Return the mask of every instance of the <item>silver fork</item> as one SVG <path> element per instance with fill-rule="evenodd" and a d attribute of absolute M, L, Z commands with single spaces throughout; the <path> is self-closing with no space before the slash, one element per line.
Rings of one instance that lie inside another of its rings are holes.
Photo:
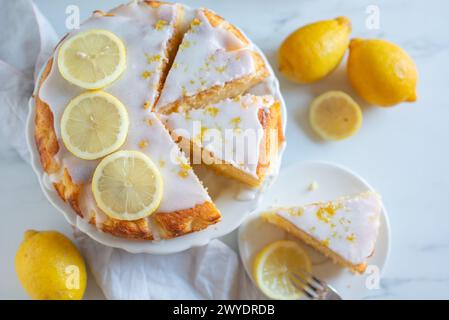
<path fill-rule="evenodd" d="M 291 284 L 303 292 L 309 299 L 316 300 L 342 300 L 341 296 L 332 287 L 305 270 L 301 269 L 298 269 L 297 272 L 292 273 L 293 279 L 290 279 Z"/>

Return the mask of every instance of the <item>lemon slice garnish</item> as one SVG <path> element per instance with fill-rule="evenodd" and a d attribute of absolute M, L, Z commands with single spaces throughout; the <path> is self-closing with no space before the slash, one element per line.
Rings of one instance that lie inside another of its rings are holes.
<path fill-rule="evenodd" d="M 311 126 L 319 136 L 326 140 L 341 140 L 351 136 L 357 132 L 361 126 L 362 120 L 362 113 L 359 106 L 350 96 L 343 92 L 339 91 L 329 91 L 315 98 L 310 107 L 310 112 L 309 114 Z"/>
<path fill-rule="evenodd" d="M 163 192 L 163 180 L 157 168 L 150 158 L 144 154 L 138 151 L 119 151 L 104 158 L 99 164 L 94 173 L 92 181 L 92 189 L 94 197 L 99 208 L 112 218 L 122 220 L 136 220 L 150 215 L 158 208 L 162 198 Z"/>
<path fill-rule="evenodd" d="M 126 68 L 126 49 L 121 39 L 111 32 L 106 30 L 91 29 L 77 34 L 64 42 L 59 49 L 58 58 L 58 67 L 61 74 L 65 79 L 73 84 L 86 89 L 100 89 L 110 84 L 118 78 Z"/>
<path fill-rule="evenodd" d="M 61 121 L 61 135 L 64 143 L 68 150 L 78 157 L 87 160 L 91 160 L 100 158 L 118 149 L 124 142 L 127 135 L 129 123 L 127 111 L 124 105 L 115 97 L 103 91 L 85 92 L 71 100 L 64 111 Z"/>
<path fill-rule="evenodd" d="M 295 279 L 293 275 L 298 269 L 302 269 L 311 272 L 311 261 L 306 253 L 299 244 L 293 241 L 285 240 L 281 240 L 270 244 L 263 248 L 257 255 L 254 261 L 253 268 L 253 276 L 256 283 L 263 293 L 270 298 L 281 300 L 290 300 L 303 298 L 303 294 L 299 288 L 292 283 Z"/>

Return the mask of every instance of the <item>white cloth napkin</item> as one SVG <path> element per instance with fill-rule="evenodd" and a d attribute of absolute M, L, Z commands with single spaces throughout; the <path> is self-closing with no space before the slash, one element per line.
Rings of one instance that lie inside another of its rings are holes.
<path fill-rule="evenodd" d="M 98 284 L 108 299 L 259 299 L 263 297 L 253 285 L 246 274 L 237 254 L 230 248 L 220 241 L 214 240 L 205 246 L 170 255 L 132 254 L 119 249 L 110 248 L 100 244 L 78 231 L 75 231 L 75 238 Z M 52 27 L 31 0 L 0 0 L 0 125 L 3 136 L 18 152 L 24 160 L 29 161 L 29 156 L 25 140 L 25 123 L 28 111 L 28 101 L 32 93 L 37 75 L 43 64 L 50 55 L 57 41 L 57 36 Z"/>
<path fill-rule="evenodd" d="M 16 1 L 0 0 L 0 113 L 0 129 L 6 139 L 19 153 L 28 162 L 29 156 L 25 141 L 25 125 L 28 109 L 28 101 L 33 91 L 35 78 L 41 67 L 52 51 L 57 39 L 56 33 L 34 4 L 30 1 Z"/>
<path fill-rule="evenodd" d="M 75 235 L 79 246 L 89 264 L 93 274 L 108 299 L 258 299 L 262 298 L 247 276 L 237 254 L 220 240 L 213 240 L 207 245 L 175 254 L 167 255 L 132 254 L 119 249 L 110 248 L 98 243 L 77 231 Z"/>

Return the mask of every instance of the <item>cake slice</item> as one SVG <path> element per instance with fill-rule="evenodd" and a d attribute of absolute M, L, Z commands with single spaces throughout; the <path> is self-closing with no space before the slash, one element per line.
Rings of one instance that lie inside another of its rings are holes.
<path fill-rule="evenodd" d="M 153 233 L 157 233 L 157 238 L 165 239 L 200 230 L 219 221 L 221 216 L 201 183 L 193 171 L 186 158 L 172 139 L 164 126 L 154 114 L 150 113 L 142 123 L 143 128 L 128 141 L 125 149 L 138 150 L 146 154 L 153 160 L 163 179 L 163 197 L 158 209 L 149 217 L 135 221 L 134 223 L 153 226 Z M 97 207 L 95 203 L 91 202 L 88 212 L 90 220 L 94 219 L 94 223 L 101 229 L 106 229 L 118 221 L 108 217 Z M 81 199 L 84 204 L 92 200 L 91 188 L 89 188 Z"/>
<path fill-rule="evenodd" d="M 136 70 L 140 79 L 147 83 L 147 99 L 141 104 L 149 110 L 153 109 L 161 91 L 170 66 L 174 59 L 178 48 L 186 29 L 185 25 L 189 14 L 184 6 L 177 4 L 173 4 L 150 0 L 139 2 L 130 2 L 129 4 L 120 6 L 105 15 L 112 17 L 118 20 L 123 19 L 121 27 L 125 29 L 120 32 L 127 41 L 127 48 L 139 48 L 141 51 L 132 51 L 128 50 L 128 60 Z M 117 28 L 114 22 L 110 24 L 113 29 Z M 126 21 L 132 19 L 132 24 L 127 24 Z M 107 22 L 102 28 L 108 28 Z M 140 30 L 136 29 L 140 23 Z"/>
<path fill-rule="evenodd" d="M 311 246 L 328 257 L 334 262 L 348 268 L 354 272 L 363 273 L 367 265 L 366 260 L 373 254 L 380 224 L 381 202 L 380 198 L 375 192 L 365 192 L 352 197 L 346 197 L 324 203 L 314 203 L 303 206 L 273 209 L 262 215 L 263 219 L 285 230 Z"/>
<path fill-rule="evenodd" d="M 280 105 L 271 95 L 259 96 L 248 94 L 231 99 L 229 98 L 214 104 L 198 109 L 181 110 L 162 118 L 174 138 L 185 152 L 191 156 L 191 161 L 195 164 L 204 163 L 220 173 L 254 187 L 258 186 L 263 182 L 266 175 L 278 155 L 279 147 L 283 140 Z"/>
<path fill-rule="evenodd" d="M 206 104 L 215 103 L 228 97 L 233 97 L 242 93 L 252 86 L 268 76 L 268 72 L 260 55 L 254 51 L 249 42 L 238 29 L 211 11 L 204 9 L 199 9 L 191 23 L 190 28 L 184 35 L 183 39 L 167 77 L 159 99 L 156 106 L 156 111 L 168 113 L 176 109 L 180 104 L 185 104 L 195 108 Z"/>

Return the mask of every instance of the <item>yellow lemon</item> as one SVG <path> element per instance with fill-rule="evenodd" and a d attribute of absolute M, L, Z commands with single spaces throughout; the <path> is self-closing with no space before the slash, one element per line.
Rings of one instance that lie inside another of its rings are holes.
<path fill-rule="evenodd" d="M 357 92 L 363 99 L 372 104 L 380 106 L 392 106 L 401 102 L 413 102 L 417 100 L 416 91 L 416 85 L 418 76 L 416 67 L 413 61 L 407 53 L 398 46 L 390 42 L 383 40 L 373 40 L 353 39 L 350 44 L 350 50 L 347 67 L 349 79 L 352 85 Z"/>
<path fill-rule="evenodd" d="M 282 44 L 278 52 L 279 66 L 279 70 L 289 79 L 299 83 L 311 83 L 315 81 L 320 80 L 336 68 L 342 59 L 349 43 L 349 37 L 351 30 L 351 24 L 348 18 L 344 17 L 338 17 L 335 19 L 316 22 L 300 28 L 287 37 Z"/>
<path fill-rule="evenodd" d="M 114 81 L 123 73 L 126 68 L 126 49 L 121 39 L 111 32 L 106 30 L 96 29 L 90 29 L 79 33 L 63 42 L 58 53 L 58 68 L 61 74 L 65 79 L 73 84 L 86 89 L 100 89 L 110 84 Z"/>
<path fill-rule="evenodd" d="M 125 141 L 128 133 L 129 121 L 126 107 L 116 98 L 110 94 L 102 91 L 89 91 L 79 95 L 70 101 L 64 111 L 61 121 L 61 134 L 63 142 L 69 151 L 79 158 L 87 160 L 91 160 L 100 158 L 117 150 Z"/>
<path fill-rule="evenodd" d="M 362 113 L 359 106 L 350 96 L 343 92 L 339 91 L 330 91 L 321 95 L 314 99 L 310 106 L 309 119 L 312 127 L 319 136 L 326 140 L 341 140 L 349 137 L 356 133 L 361 126 L 362 120 Z"/>
<path fill-rule="evenodd" d="M 104 158 L 99 164 L 95 170 L 92 180 L 92 191 L 97 204 L 107 215 L 115 219 L 122 220 L 135 220 L 143 218 L 152 214 L 159 206 L 162 199 L 163 191 L 163 180 L 159 171 L 151 159 L 146 155 L 138 151 L 118 151 Z"/>
<path fill-rule="evenodd" d="M 15 267 L 19 280 L 26 291 L 32 299 L 67 300 L 77 300 L 82 299 L 86 286 L 86 270 L 84 260 L 76 247 L 69 239 L 59 232 L 53 231 L 44 231 L 40 232 L 31 230 L 25 232 L 24 239 L 16 253 L 15 262 Z"/>
<path fill-rule="evenodd" d="M 294 273 L 299 269 L 311 273 L 312 265 L 310 259 L 307 254 L 299 244 L 293 241 L 286 240 L 282 240 L 271 243 L 265 247 L 256 255 L 253 266 L 253 276 L 256 283 L 263 293 L 267 296 L 273 299 L 284 300 L 302 299 L 303 294 L 298 287 L 298 283 L 295 280 Z M 292 282 L 296 283 L 296 287 Z"/>

